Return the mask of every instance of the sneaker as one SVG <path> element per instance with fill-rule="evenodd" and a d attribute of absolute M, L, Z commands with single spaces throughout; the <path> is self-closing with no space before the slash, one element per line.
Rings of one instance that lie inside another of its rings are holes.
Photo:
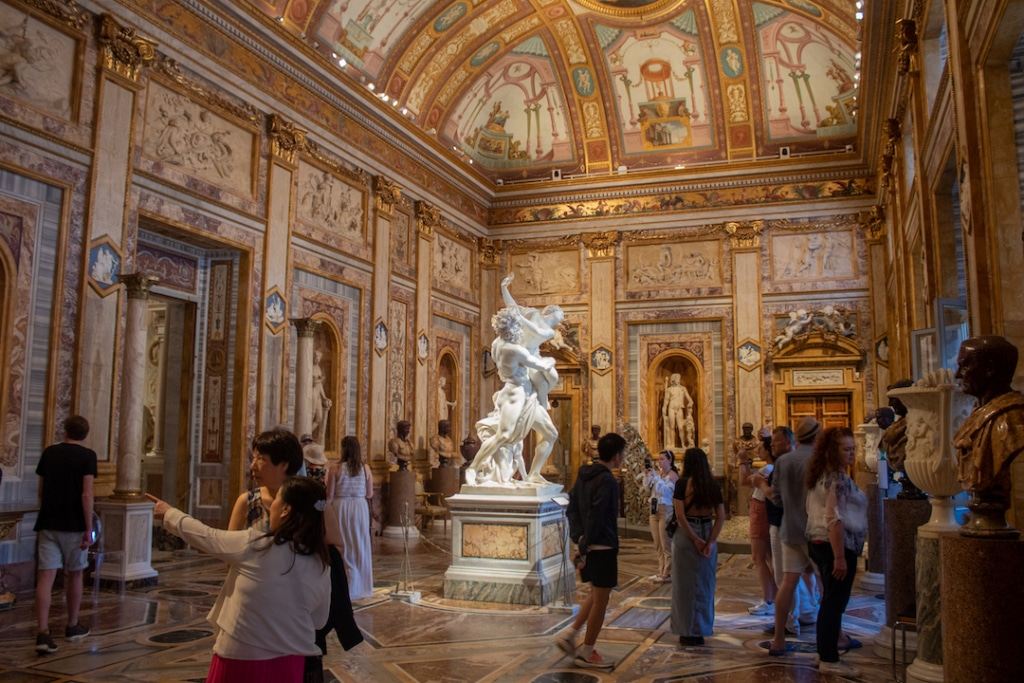
<path fill-rule="evenodd" d="M 749 615 L 758 616 L 774 616 L 774 604 L 762 600 L 756 605 L 747 609 Z"/>
<path fill-rule="evenodd" d="M 574 655 L 577 649 L 579 632 L 569 629 L 567 632 L 556 637 L 556 644 L 563 653 L 568 656 Z"/>
<path fill-rule="evenodd" d="M 589 656 L 585 656 L 581 653 L 577 654 L 574 659 L 574 665 L 581 668 L 587 668 L 609 670 L 614 669 L 615 663 L 604 659 L 596 650 L 593 650 Z"/>
<path fill-rule="evenodd" d="M 56 643 L 49 633 L 39 633 L 37 635 L 35 648 L 37 653 L 42 654 L 50 654 L 54 653 L 59 649 Z"/>
<path fill-rule="evenodd" d="M 68 626 L 65 630 L 65 638 L 72 642 L 76 642 L 89 635 L 91 629 L 78 623 L 74 625 Z"/>
<path fill-rule="evenodd" d="M 857 668 L 842 661 L 832 662 L 818 661 L 818 669 L 820 673 L 828 673 L 849 678 L 859 678 L 862 674 Z"/>

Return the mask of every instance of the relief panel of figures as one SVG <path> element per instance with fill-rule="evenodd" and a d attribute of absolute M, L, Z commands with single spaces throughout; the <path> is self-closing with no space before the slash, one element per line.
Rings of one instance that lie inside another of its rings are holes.
<path fill-rule="evenodd" d="M 473 251 L 460 241 L 437 232 L 433 253 L 433 278 L 435 286 L 442 290 L 464 299 L 472 301 L 476 300 L 475 274 Z"/>
<path fill-rule="evenodd" d="M 364 185 L 302 160 L 298 165 L 295 215 L 300 232 L 335 249 L 350 249 L 354 246 L 363 247 L 367 237 L 368 193 Z"/>
<path fill-rule="evenodd" d="M 532 297 L 552 295 L 573 295 L 581 293 L 580 253 L 577 248 L 548 251 L 534 251 L 509 255 L 509 269 L 516 275 L 509 288 L 512 294 L 516 296 Z"/>
<path fill-rule="evenodd" d="M 77 119 L 78 95 L 76 72 L 81 50 L 80 40 L 51 24 L 7 4 L 0 4 L 0 95 L 10 98 L 42 113 L 69 121 Z"/>
<path fill-rule="evenodd" d="M 408 207 L 402 206 L 395 208 L 390 225 L 390 246 L 391 256 L 390 260 L 392 272 L 415 279 L 416 240 L 412 231 L 413 222 Z"/>
<path fill-rule="evenodd" d="M 669 244 L 630 246 L 626 249 L 627 277 L 626 288 L 632 290 L 700 289 L 720 286 L 722 282 L 722 264 L 721 241 L 715 240 L 698 242 L 678 242 Z"/>
<path fill-rule="evenodd" d="M 860 236 L 859 229 L 845 220 L 838 226 L 835 221 L 826 221 L 819 226 L 814 224 L 799 226 L 792 230 L 781 229 L 773 230 L 768 238 L 769 250 L 762 269 L 762 286 L 765 293 L 792 292 L 834 289 L 866 288 L 868 270 L 866 241 Z"/>

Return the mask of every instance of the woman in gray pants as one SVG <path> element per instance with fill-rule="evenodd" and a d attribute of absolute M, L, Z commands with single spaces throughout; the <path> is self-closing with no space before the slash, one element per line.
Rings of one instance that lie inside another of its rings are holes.
<path fill-rule="evenodd" d="M 680 644 L 684 646 L 704 645 L 704 636 L 712 635 L 717 561 L 717 540 L 726 518 L 722 493 L 710 470 L 705 452 L 698 448 L 690 448 L 684 453 L 683 475 L 676 484 L 673 502 L 678 528 L 673 537 L 672 603 L 671 622 L 672 632 L 679 635 Z"/>

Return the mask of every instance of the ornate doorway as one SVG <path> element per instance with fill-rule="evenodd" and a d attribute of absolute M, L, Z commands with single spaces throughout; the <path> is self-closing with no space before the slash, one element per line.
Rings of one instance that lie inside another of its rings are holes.
<path fill-rule="evenodd" d="M 851 393 L 843 394 L 797 394 L 788 396 L 787 424 L 793 429 L 802 417 L 808 416 L 815 417 L 821 424 L 823 428 L 836 427 L 851 427 Z"/>

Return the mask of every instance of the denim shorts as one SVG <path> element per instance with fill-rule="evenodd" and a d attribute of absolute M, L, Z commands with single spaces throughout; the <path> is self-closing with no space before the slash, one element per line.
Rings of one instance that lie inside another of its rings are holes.
<path fill-rule="evenodd" d="M 38 570 L 54 570 L 62 568 L 71 572 L 84 570 L 88 563 L 88 552 L 80 547 L 83 532 L 69 531 L 39 530 L 38 535 Z"/>

